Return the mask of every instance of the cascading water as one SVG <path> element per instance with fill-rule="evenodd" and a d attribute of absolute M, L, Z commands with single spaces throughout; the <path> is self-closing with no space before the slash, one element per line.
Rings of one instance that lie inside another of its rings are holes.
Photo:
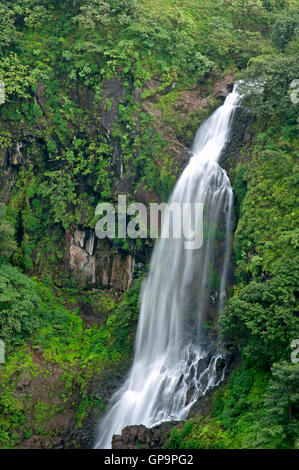
<path fill-rule="evenodd" d="M 96 448 L 111 448 L 112 434 L 119 434 L 126 425 L 143 424 L 150 427 L 163 421 L 184 420 L 198 397 L 223 379 L 224 373 L 223 364 L 218 365 L 222 357 L 217 348 L 217 338 L 211 338 L 205 327 L 213 319 L 217 318 L 217 312 L 223 307 L 229 260 L 231 223 L 231 214 L 233 195 L 229 179 L 225 171 L 218 165 L 217 161 L 228 137 L 232 115 L 240 98 L 235 86 L 222 106 L 211 115 L 200 127 L 195 137 L 190 161 L 177 183 L 169 203 L 204 203 L 204 240 L 201 248 L 196 250 L 185 249 L 184 238 L 162 238 L 164 227 L 162 227 L 162 236 L 157 242 L 153 252 L 148 276 L 143 285 L 141 300 L 141 311 L 137 330 L 133 365 L 126 381 L 112 397 L 109 408 L 100 423 Z"/>

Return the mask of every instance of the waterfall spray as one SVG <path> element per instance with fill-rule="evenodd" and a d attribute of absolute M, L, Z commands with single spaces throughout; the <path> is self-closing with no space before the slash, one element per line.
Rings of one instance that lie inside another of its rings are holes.
<path fill-rule="evenodd" d="M 126 425 L 143 424 L 150 427 L 164 421 L 185 420 L 192 406 L 202 394 L 219 383 L 224 378 L 224 368 L 217 374 L 217 365 L 222 357 L 217 348 L 217 339 L 209 337 L 206 326 L 211 319 L 211 308 L 213 312 L 213 318 L 217 318 L 218 311 L 223 308 L 229 261 L 233 193 L 229 179 L 226 173 L 217 163 L 228 137 L 232 115 L 240 99 L 235 86 L 222 105 L 199 128 L 194 140 L 190 161 L 178 181 L 168 203 L 195 203 L 199 202 L 204 204 L 204 239 L 202 247 L 197 250 L 185 250 L 183 238 L 158 239 L 154 249 L 148 276 L 142 286 L 140 316 L 136 336 L 134 361 L 126 381 L 111 399 L 108 410 L 100 421 L 96 448 L 110 448 L 113 434 L 119 434 Z"/>

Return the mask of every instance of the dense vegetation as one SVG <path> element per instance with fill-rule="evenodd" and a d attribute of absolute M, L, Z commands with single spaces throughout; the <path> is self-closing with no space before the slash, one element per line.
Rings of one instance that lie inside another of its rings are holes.
<path fill-rule="evenodd" d="M 71 425 L 81 428 L 92 409 L 98 415 L 104 410 L 106 398 L 93 390 L 129 365 L 138 313 L 139 278 L 128 293 L 82 290 L 63 268 L 65 233 L 78 227 L 95 228 L 94 210 L 98 202 L 115 200 L 121 180 L 130 199 L 134 200 L 140 189 L 153 192 L 161 200 L 166 200 L 182 167 L 177 150 L 189 146 L 198 125 L 221 102 L 213 93 L 214 83 L 228 74 L 246 81 L 244 104 L 255 116 L 253 141 L 242 153 L 237 165 L 229 171 L 235 191 L 238 223 L 234 239 L 236 278 L 231 298 L 220 320 L 223 339 L 229 351 L 242 357 L 227 384 L 215 392 L 210 416 L 193 418 L 181 429 L 173 429 L 168 446 L 176 448 L 298 447 L 299 421 L 298 383 L 299 365 L 290 361 L 291 341 L 299 337 L 298 311 L 296 307 L 298 279 L 298 192 L 298 165 L 296 161 L 298 110 L 294 80 L 299 80 L 298 57 L 299 10 L 297 0 L 285 0 L 2 0 L 0 7 L 0 79 L 5 83 L 5 103 L 0 106 L 0 199 L 6 203 L 0 205 L 0 338 L 5 341 L 7 360 L 0 368 L 0 447 L 19 447 L 36 434 L 44 437 L 45 446 L 52 446 L 61 431 L 53 417 L 71 415 Z M 185 112 L 184 93 L 199 89 L 208 98 L 206 107 Z M 127 240 L 114 246 L 122 252 L 143 251 L 144 244 Z M 88 323 L 82 315 L 83 304 L 101 316 L 101 321 Z M 116 93 L 107 93 L 112 83 Z M 75 434 L 72 445 L 79 445 Z M 57 375 L 60 386 L 52 378 Z"/>
<path fill-rule="evenodd" d="M 105 407 L 105 403 L 97 388 L 102 381 L 112 376 L 119 370 L 126 369 L 132 353 L 133 337 L 139 309 L 138 297 L 141 280 L 136 281 L 134 287 L 125 294 L 118 306 L 111 294 L 91 293 L 86 299 L 86 294 L 75 289 L 70 289 L 54 294 L 52 283 L 25 276 L 19 269 L 10 265 L 2 264 L 0 271 L 0 315 L 1 337 L 5 342 L 7 361 L 1 373 L 0 404 L 0 432 L 1 448 L 11 448 L 17 445 L 22 435 L 25 440 L 36 434 L 50 439 L 50 446 L 55 445 L 55 437 L 59 442 L 63 436 L 65 419 L 70 419 L 75 429 L 81 429 L 86 418 L 92 410 L 98 417 Z M 86 304 L 109 317 L 105 325 L 96 325 L 88 326 L 79 315 L 79 307 L 70 311 L 65 307 L 71 303 L 78 306 L 83 295 Z M 62 425 L 57 424 L 57 415 L 63 417 Z M 74 447 L 79 444 L 74 437 Z M 51 422 L 52 416 L 56 416 L 56 421 Z"/>
<path fill-rule="evenodd" d="M 222 334 L 228 348 L 241 352 L 242 366 L 231 374 L 228 384 L 214 394 L 210 418 L 190 419 L 182 429 L 173 429 L 168 446 L 174 448 L 298 448 L 299 422 L 299 405 L 297 392 L 299 383 L 299 365 L 291 362 L 291 344 L 293 339 L 298 337 L 299 329 L 298 306 L 298 218 L 298 165 L 297 161 L 298 141 L 298 104 L 291 102 L 292 83 L 298 75 L 298 62 L 296 54 L 296 43 L 291 41 L 298 24 L 297 12 L 291 19 L 288 12 L 283 17 L 276 19 L 270 36 L 277 50 L 273 53 L 250 59 L 250 65 L 240 75 L 250 86 L 244 86 L 244 106 L 254 111 L 256 117 L 254 142 L 250 148 L 243 151 L 242 157 L 234 171 L 233 180 L 239 219 L 234 239 L 234 250 L 236 265 L 236 281 L 231 298 L 220 319 Z M 289 21 L 295 25 L 293 29 L 285 26 Z"/>

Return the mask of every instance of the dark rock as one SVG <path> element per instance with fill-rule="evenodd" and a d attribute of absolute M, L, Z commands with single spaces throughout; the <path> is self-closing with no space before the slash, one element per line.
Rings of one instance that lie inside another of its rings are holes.
<path fill-rule="evenodd" d="M 109 136 L 114 126 L 118 121 L 118 106 L 125 93 L 121 80 L 118 78 L 114 78 L 109 80 L 103 80 L 102 87 L 101 101 L 99 105 L 100 123 L 106 130 Z"/>
<path fill-rule="evenodd" d="M 121 449 L 123 448 L 123 444 L 122 441 L 112 441 L 112 448 L 115 449 Z"/>
<path fill-rule="evenodd" d="M 227 142 L 220 156 L 219 165 L 223 168 L 229 173 L 236 165 L 240 159 L 240 152 L 243 147 L 249 145 L 253 136 L 253 125 L 255 121 L 255 115 L 250 111 L 238 106 L 235 111 L 232 120 L 232 124 L 230 129 L 230 133 L 228 137 Z"/>
<path fill-rule="evenodd" d="M 9 164 L 12 166 L 17 166 L 21 165 L 24 161 L 25 157 L 22 151 L 23 146 L 22 142 L 16 142 L 14 146 L 13 147 L 11 152 L 9 152 Z"/>
<path fill-rule="evenodd" d="M 134 269 L 136 269 L 138 271 L 144 271 L 145 267 L 146 266 L 142 263 L 137 263 L 134 265 Z"/>
<path fill-rule="evenodd" d="M 31 377 L 29 373 L 25 372 L 23 372 L 21 376 L 16 385 L 16 389 L 18 389 L 22 390 L 30 385 L 31 381 Z"/>
<path fill-rule="evenodd" d="M 218 98 L 225 99 L 231 91 L 233 83 L 233 76 L 229 75 L 230 76 L 225 76 L 223 80 L 216 82 L 213 88 L 213 94 Z"/>
<path fill-rule="evenodd" d="M 126 426 L 122 431 L 122 438 L 124 445 L 128 445 L 133 443 L 135 442 L 135 438 L 137 434 L 137 427 L 135 426 Z"/>
<path fill-rule="evenodd" d="M 148 449 L 146 448 L 154 449 L 158 449 L 162 448 L 167 439 L 170 432 L 172 428 L 182 422 L 175 421 L 173 422 L 168 422 L 162 423 L 152 428 L 148 428 L 143 425 L 128 426 L 123 429 L 121 435 L 114 435 L 112 439 L 112 449 L 141 449 L 139 448 Z"/>
<path fill-rule="evenodd" d="M 143 425 L 139 425 L 137 431 L 137 441 L 141 443 L 141 444 L 145 444 L 147 441 L 148 437 L 147 428 Z"/>

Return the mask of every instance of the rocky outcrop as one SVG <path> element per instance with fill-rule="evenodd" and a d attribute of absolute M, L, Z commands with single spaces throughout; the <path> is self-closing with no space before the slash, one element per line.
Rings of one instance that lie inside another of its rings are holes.
<path fill-rule="evenodd" d="M 73 237 L 71 237 L 69 251 L 69 265 L 70 271 L 72 275 L 78 282 L 82 286 L 95 285 L 96 280 L 95 271 L 96 266 L 95 263 L 95 257 L 91 248 L 94 243 L 94 234 L 85 243 L 85 231 L 76 230 Z"/>
<path fill-rule="evenodd" d="M 57 274 L 59 270 L 68 276 L 69 274 L 83 287 L 111 288 L 124 291 L 131 285 L 135 261 L 132 254 L 116 250 L 109 241 L 96 239 L 90 229 L 85 226 L 86 221 L 83 213 L 80 224 L 65 234 L 65 243 L 62 247 L 64 266 L 50 268 L 57 278 L 57 283 L 63 283 Z M 106 135 L 112 148 L 111 165 L 116 171 L 112 183 L 113 194 L 131 194 L 137 202 L 148 204 L 152 202 L 161 202 L 161 198 L 157 193 L 146 187 L 145 183 L 141 183 L 134 193 L 134 182 L 130 173 L 130 168 L 125 168 L 119 141 L 112 136 L 113 129 L 119 120 L 119 104 L 125 104 L 126 91 L 119 76 L 102 82 L 101 98 L 98 103 L 90 89 L 78 86 L 73 88 L 70 93 L 73 101 L 82 109 L 88 109 L 94 118 L 90 122 L 90 134 L 101 132 Z M 43 114 L 37 123 L 40 136 L 35 135 L 33 129 L 25 129 L 17 133 L 11 130 L 12 143 L 0 151 L 0 164 L 3 170 L 0 176 L 0 199 L 7 204 L 16 178 L 20 170 L 31 165 L 39 168 L 43 160 L 49 166 L 46 146 L 42 136 L 44 127 L 51 124 L 51 119 L 47 112 L 47 98 L 44 86 L 38 83 L 35 99 Z M 162 96 L 172 91 L 176 86 L 175 81 L 163 89 L 162 82 L 157 79 L 150 79 L 142 89 L 131 90 L 135 100 L 142 101 L 144 110 L 156 118 L 156 128 L 167 143 L 164 152 L 169 155 L 173 173 L 181 173 L 190 159 L 189 140 L 177 135 L 171 124 L 166 121 L 157 103 Z M 230 92 L 233 82 L 233 77 L 229 74 L 222 79 L 213 76 L 214 86 L 204 83 L 196 84 L 188 90 L 178 92 L 178 98 L 174 110 L 179 120 L 186 120 L 196 109 L 204 113 L 195 119 L 195 126 L 199 125 L 201 117 L 210 112 L 218 102 L 216 98 L 224 98 Z M 239 157 L 240 148 L 251 138 L 249 126 L 250 115 L 244 117 L 243 110 L 238 109 L 235 114 L 235 119 L 228 145 L 222 155 L 220 164 L 226 169 L 234 167 Z M 47 260 L 43 258 L 43 264 L 39 267 L 39 258 L 34 252 L 32 256 L 35 271 L 44 271 Z M 93 183 L 86 178 L 82 183 L 82 189 L 93 192 Z M 149 261 L 147 252 L 141 262 Z M 74 136 L 77 128 L 73 128 Z M 136 259 L 136 265 L 141 260 Z"/>
<path fill-rule="evenodd" d="M 92 230 L 87 231 L 76 229 L 73 234 L 69 232 L 66 233 L 66 243 L 68 248 L 66 251 L 66 262 L 69 267 L 69 270 L 72 276 L 78 283 L 81 287 L 97 287 L 107 289 L 115 289 L 125 291 L 129 288 L 132 282 L 132 277 L 134 264 L 134 260 L 132 254 L 122 254 L 113 249 L 107 240 L 98 240 Z"/>
<path fill-rule="evenodd" d="M 120 79 L 118 78 L 107 80 L 103 80 L 102 87 L 101 99 L 97 113 L 99 116 L 100 127 L 105 133 L 113 147 L 112 161 L 118 177 L 122 179 L 124 168 L 123 156 L 119 142 L 111 137 L 111 133 L 115 125 L 119 119 L 119 105 L 122 101 L 125 94 L 125 90 Z"/>
<path fill-rule="evenodd" d="M 241 149 L 248 147 L 252 140 L 254 134 L 253 125 L 255 121 L 255 115 L 249 110 L 243 108 L 240 104 L 236 109 L 234 114 L 229 136 L 227 142 L 219 160 L 219 165 L 229 173 L 235 168 L 240 158 Z"/>
<path fill-rule="evenodd" d="M 15 144 L 9 153 L 9 164 L 12 166 L 17 166 L 22 164 L 23 162 L 24 164 L 24 155 L 22 152 L 23 143 L 21 142 L 16 142 Z"/>
<path fill-rule="evenodd" d="M 165 422 L 151 428 L 148 428 L 143 425 L 138 425 L 128 426 L 123 429 L 121 435 L 114 435 L 112 439 L 112 449 L 161 449 L 166 441 L 167 438 L 172 428 L 180 423 L 179 421 L 175 421 L 171 422 Z"/>
<path fill-rule="evenodd" d="M 99 104 L 99 108 L 100 122 L 105 129 L 109 136 L 118 119 L 118 108 L 119 104 L 122 100 L 125 94 L 125 90 L 120 79 L 118 78 L 113 78 L 109 80 L 103 80 L 102 85 L 101 100 Z"/>
<path fill-rule="evenodd" d="M 213 91 L 214 96 L 215 96 L 224 100 L 232 90 L 234 79 L 232 75 L 226 75 L 222 80 L 218 81 L 214 84 Z"/>
<path fill-rule="evenodd" d="M 104 288 L 113 288 L 125 291 L 131 286 L 133 273 L 134 261 L 132 254 L 121 254 L 110 247 L 108 242 L 99 240 L 96 252 L 96 280 L 97 286 Z"/>

